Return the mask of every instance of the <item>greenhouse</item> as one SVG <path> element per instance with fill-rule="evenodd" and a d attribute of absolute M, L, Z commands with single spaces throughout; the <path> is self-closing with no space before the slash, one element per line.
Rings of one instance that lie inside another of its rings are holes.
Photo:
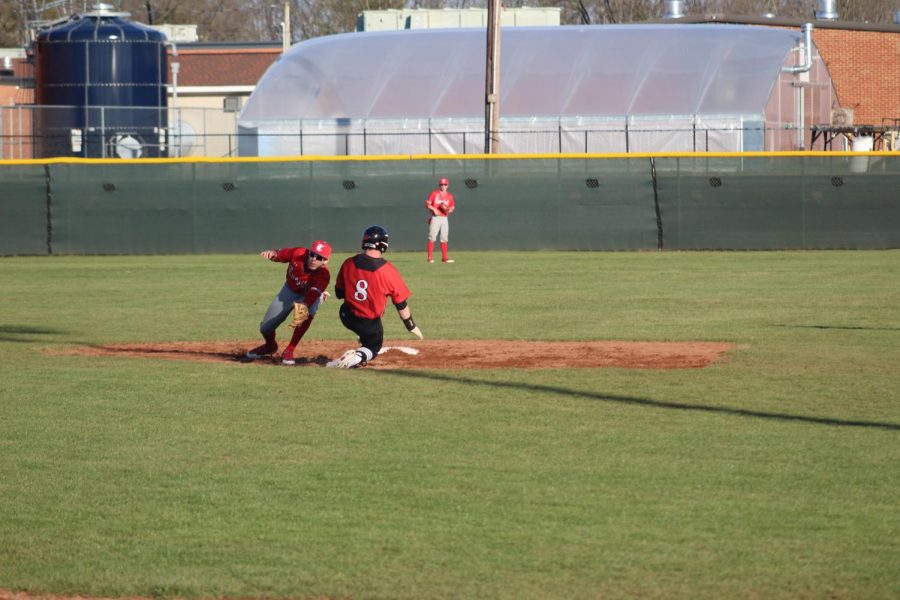
<path fill-rule="evenodd" d="M 809 147 L 810 125 L 829 123 L 831 110 L 839 105 L 828 70 L 806 31 L 753 26 L 711 24 L 640 24 L 620 25 L 504 28 L 501 35 L 500 68 L 500 151 L 504 153 L 592 153 L 796 150 Z M 244 156 L 428 154 L 475 154 L 484 152 L 486 29 L 440 29 L 350 33 L 317 38 L 294 45 L 263 75 L 238 120 L 239 153 Z"/>

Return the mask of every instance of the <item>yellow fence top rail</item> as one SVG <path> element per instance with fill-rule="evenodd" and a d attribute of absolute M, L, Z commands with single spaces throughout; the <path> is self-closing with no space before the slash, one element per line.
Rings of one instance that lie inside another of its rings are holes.
<path fill-rule="evenodd" d="M 0 160 L 0 165 L 102 164 L 109 165 L 207 163 L 267 163 L 290 162 L 355 162 L 398 161 L 461 161 L 484 160 L 574 160 L 696 158 L 781 158 L 874 156 L 883 157 L 900 157 L 900 153 L 893 151 L 792 151 L 760 152 L 691 152 L 669 153 L 547 153 L 525 154 L 429 154 L 350 156 L 299 156 L 215 158 L 201 157 L 124 159 L 110 159 L 67 157 L 36 159 L 20 159 Z"/>

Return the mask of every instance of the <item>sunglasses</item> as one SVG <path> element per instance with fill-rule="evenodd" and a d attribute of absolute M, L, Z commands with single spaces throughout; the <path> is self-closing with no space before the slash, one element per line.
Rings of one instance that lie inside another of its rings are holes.
<path fill-rule="evenodd" d="M 443 183 L 438 185 L 442 186 L 447 186 L 450 184 Z"/>
<path fill-rule="evenodd" d="M 310 251 L 309 250 L 308 254 L 311 259 L 319 261 L 325 261 L 326 259 L 322 256 L 314 252 Z"/>

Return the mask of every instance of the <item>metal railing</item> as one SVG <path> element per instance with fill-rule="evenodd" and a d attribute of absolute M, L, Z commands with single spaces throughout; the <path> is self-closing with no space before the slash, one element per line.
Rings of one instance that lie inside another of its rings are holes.
<path fill-rule="evenodd" d="M 224 157 L 236 155 L 236 113 L 210 108 L 177 108 L 105 107 L 16 105 L 0 107 L 0 159 L 20 159 L 66 156 L 89 158 L 138 158 L 191 156 L 204 157 Z"/>
<path fill-rule="evenodd" d="M 280 131 L 249 131 L 239 128 L 238 113 L 209 108 L 64 107 L 23 105 L 0 108 L 0 159 L 59 157 L 110 158 L 273 156 L 367 156 L 393 154 L 481 154 L 484 150 L 484 130 L 470 125 L 389 130 L 386 126 L 336 129 L 299 122 L 280 122 Z M 558 153 L 721 152 L 795 150 L 797 132 L 794 123 L 763 126 L 758 122 L 714 125 L 682 121 L 670 123 L 661 120 L 649 125 L 624 122 L 599 126 L 563 124 L 531 128 L 506 125 L 501 133 L 499 148 L 504 153 Z M 806 132 L 808 150 L 844 150 L 847 143 L 827 144 L 811 135 L 812 128 Z"/>

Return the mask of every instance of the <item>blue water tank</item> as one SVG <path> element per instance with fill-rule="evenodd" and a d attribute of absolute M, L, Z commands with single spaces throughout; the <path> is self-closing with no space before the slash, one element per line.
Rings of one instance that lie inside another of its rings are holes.
<path fill-rule="evenodd" d="M 167 155 L 167 69 L 166 36 L 159 31 L 128 20 L 129 13 L 113 12 L 111 4 L 96 4 L 92 12 L 73 16 L 60 25 L 40 32 L 34 43 L 36 113 L 35 117 L 36 157 L 68 156 L 122 158 L 158 157 Z"/>

